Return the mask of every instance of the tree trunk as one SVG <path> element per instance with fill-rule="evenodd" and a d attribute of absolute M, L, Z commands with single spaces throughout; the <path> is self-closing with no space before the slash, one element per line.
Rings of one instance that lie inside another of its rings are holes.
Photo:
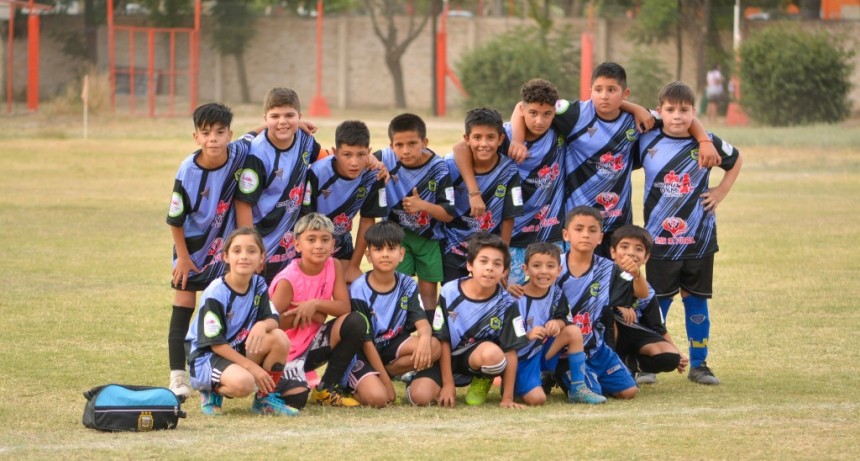
<path fill-rule="evenodd" d="M 386 54 L 386 64 L 392 77 L 394 87 L 395 101 L 395 107 L 398 109 L 406 109 L 406 102 L 404 78 L 400 55 L 395 55 L 391 52 L 386 53 Z"/>
<path fill-rule="evenodd" d="M 98 22 L 96 17 L 95 4 L 95 0 L 86 0 L 84 3 L 84 27 L 85 41 L 87 53 L 87 58 L 91 64 L 96 64 L 98 61 Z"/>
<path fill-rule="evenodd" d="M 677 9 L 678 19 L 676 23 L 676 31 L 675 35 L 676 39 L 676 52 L 677 56 L 676 63 L 675 79 L 680 82 L 682 78 L 683 58 L 683 29 L 682 25 L 683 21 L 683 6 L 681 0 L 677 0 Z"/>
<path fill-rule="evenodd" d="M 238 52 L 233 54 L 236 64 L 237 76 L 240 89 L 242 103 L 247 104 L 251 102 L 248 80 L 245 63 L 244 62 L 244 52 Z"/>
<path fill-rule="evenodd" d="M 711 0 L 703 0 L 702 8 L 700 34 L 697 42 L 696 65 L 696 86 L 697 94 L 702 94 L 704 90 L 706 79 L 707 44 L 709 35 L 711 17 Z"/>

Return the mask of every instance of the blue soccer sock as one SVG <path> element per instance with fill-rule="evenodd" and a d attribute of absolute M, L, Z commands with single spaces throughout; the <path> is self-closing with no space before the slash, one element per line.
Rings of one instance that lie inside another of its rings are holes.
<path fill-rule="evenodd" d="M 658 300 L 664 321 L 668 318 L 668 312 L 671 305 L 673 301 L 673 297 L 667 297 L 665 298 L 658 298 Z"/>
<path fill-rule="evenodd" d="M 708 353 L 708 341 L 709 337 L 710 323 L 707 299 L 699 296 L 689 295 L 682 300 L 685 308 L 686 329 L 690 347 L 690 365 L 693 369 L 699 366 L 706 360 Z"/>
<path fill-rule="evenodd" d="M 579 383 L 584 383 L 585 379 L 584 371 L 586 358 L 584 352 L 576 352 L 568 355 L 568 361 L 570 372 L 571 389 Z"/>

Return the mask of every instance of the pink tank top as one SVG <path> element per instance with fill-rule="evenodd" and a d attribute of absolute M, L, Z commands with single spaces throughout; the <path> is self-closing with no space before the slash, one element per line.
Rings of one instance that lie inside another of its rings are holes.
<path fill-rule="evenodd" d="M 333 294 L 333 289 L 335 281 L 335 259 L 331 257 L 326 260 L 322 271 L 318 274 L 311 276 L 302 272 L 299 265 L 301 259 L 295 259 L 283 270 L 277 274 L 270 285 L 269 290 L 270 297 L 273 296 L 276 287 L 283 280 L 289 281 L 293 290 L 293 302 L 297 303 L 312 299 L 332 300 Z M 288 362 L 292 361 L 307 350 L 322 324 L 314 322 L 309 326 L 284 330 L 291 342 L 288 358 Z"/>

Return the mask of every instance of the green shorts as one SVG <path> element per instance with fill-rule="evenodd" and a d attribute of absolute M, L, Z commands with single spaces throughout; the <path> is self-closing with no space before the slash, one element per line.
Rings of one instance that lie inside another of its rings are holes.
<path fill-rule="evenodd" d="M 402 246 L 405 250 L 404 260 L 397 266 L 397 271 L 410 276 L 417 275 L 420 281 L 436 283 L 443 281 L 443 274 L 441 252 L 439 241 L 423 237 L 410 231 L 405 231 L 405 235 Z"/>

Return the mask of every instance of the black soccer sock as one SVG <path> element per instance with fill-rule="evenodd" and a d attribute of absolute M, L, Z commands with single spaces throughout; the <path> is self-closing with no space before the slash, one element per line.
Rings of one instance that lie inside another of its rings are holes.
<path fill-rule="evenodd" d="M 652 356 L 638 355 L 639 368 L 646 373 L 652 373 L 669 372 L 677 369 L 680 362 L 680 355 L 676 353 L 662 353 Z"/>
<path fill-rule="evenodd" d="M 194 308 L 183 307 L 174 305 L 173 308 L 169 328 L 168 342 L 169 364 L 171 370 L 185 370 L 186 365 L 185 338 L 194 312 Z"/>
<path fill-rule="evenodd" d="M 356 312 L 351 312 L 344 320 L 341 325 L 340 332 L 340 342 L 332 349 L 325 372 L 320 380 L 319 389 L 331 389 L 341 381 L 353 357 L 360 351 L 367 329 L 367 323 L 362 315 Z"/>

